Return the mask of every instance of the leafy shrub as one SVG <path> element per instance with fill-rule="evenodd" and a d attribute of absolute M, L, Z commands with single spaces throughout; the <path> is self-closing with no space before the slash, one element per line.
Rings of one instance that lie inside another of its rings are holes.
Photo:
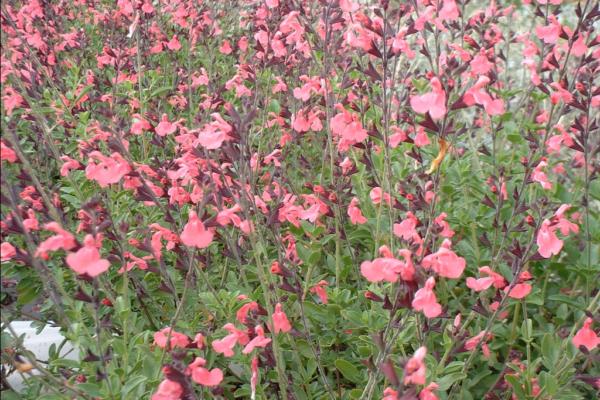
<path fill-rule="evenodd" d="M 25 389 L 18 395 L 2 382 L 7 396 L 26 398 L 137 399 L 261 398 L 302 399 L 591 399 L 599 385 L 598 328 L 600 253 L 600 168 L 599 3 L 592 1 L 502 1 L 436 0 L 359 2 L 355 0 L 135 1 L 101 2 L 11 1 L 2 5 L 2 375 L 21 373 L 27 378 Z M 36 360 L 9 323 L 22 318 L 56 326 L 79 353 L 78 361 L 66 358 L 53 346 L 47 360 Z"/>

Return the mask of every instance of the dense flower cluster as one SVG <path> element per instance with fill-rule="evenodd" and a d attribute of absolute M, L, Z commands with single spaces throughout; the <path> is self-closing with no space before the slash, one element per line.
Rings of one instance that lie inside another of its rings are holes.
<path fill-rule="evenodd" d="M 593 1 L 534 0 L 512 1 L 424 0 L 407 1 L 305 0 L 119 0 L 115 2 L 17 0 L 2 6 L 2 135 L 0 151 L 2 166 L 1 255 L 4 364 L 21 373 L 36 368 L 43 373 L 29 377 L 22 398 L 37 398 L 50 389 L 60 398 L 149 398 L 157 400 L 208 398 L 349 398 L 396 400 L 589 398 L 599 386 L 597 364 L 600 255 L 600 82 L 600 5 Z M 43 364 L 24 349 L 7 322 L 33 317 L 57 325 L 79 352 L 79 362 L 64 360 L 53 350 Z"/>

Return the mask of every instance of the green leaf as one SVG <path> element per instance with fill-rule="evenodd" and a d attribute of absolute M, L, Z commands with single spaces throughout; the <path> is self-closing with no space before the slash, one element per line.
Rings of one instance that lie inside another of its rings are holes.
<path fill-rule="evenodd" d="M 541 388 L 545 390 L 548 395 L 552 396 L 556 394 L 558 390 L 558 385 L 557 380 L 553 377 L 546 371 L 542 371 L 539 376 L 539 381 Z"/>
<path fill-rule="evenodd" d="M 127 378 L 127 382 L 123 387 L 121 391 L 123 398 L 125 398 L 129 393 L 148 380 L 147 376 L 139 375 L 131 378 Z"/>
<path fill-rule="evenodd" d="M 509 382 L 513 389 L 513 393 L 517 398 L 518 400 L 522 400 L 526 399 L 526 395 L 522 386 L 519 380 L 516 376 L 512 375 L 505 375 L 505 380 Z"/>
<path fill-rule="evenodd" d="M 76 386 L 79 387 L 77 388 L 93 397 L 102 397 L 101 391 L 99 386 L 97 384 L 91 383 L 81 383 Z"/>
<path fill-rule="evenodd" d="M 542 339 L 541 346 L 543 361 L 544 366 L 550 370 L 555 366 L 558 360 L 560 353 L 560 347 L 555 338 L 552 334 L 546 333 Z"/>
<path fill-rule="evenodd" d="M 548 300 L 557 301 L 561 303 L 565 303 L 582 310 L 584 306 L 570 297 L 562 294 L 556 294 L 548 296 Z"/>
<path fill-rule="evenodd" d="M 456 382 L 464 379 L 468 376 L 464 373 L 460 372 L 455 372 L 446 375 L 439 379 L 438 382 L 439 387 L 438 390 L 443 391 L 447 390 L 448 389 Z"/>
<path fill-rule="evenodd" d="M 359 383 L 361 380 L 361 375 L 358 369 L 354 365 L 347 361 L 343 359 L 338 359 L 334 362 L 336 367 L 342 374 L 346 379 L 354 383 Z"/>

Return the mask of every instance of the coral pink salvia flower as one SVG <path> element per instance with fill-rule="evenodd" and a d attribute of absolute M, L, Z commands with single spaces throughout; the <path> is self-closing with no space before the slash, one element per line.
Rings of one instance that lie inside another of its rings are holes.
<path fill-rule="evenodd" d="M 178 347 L 183 348 L 187 347 L 191 343 L 187 335 L 177 332 L 168 327 L 166 327 L 159 331 L 154 334 L 154 344 L 161 348 L 167 348 L 167 343 L 169 343 L 169 348 L 173 348 Z"/>
<path fill-rule="evenodd" d="M 405 240 L 410 240 L 418 235 L 416 228 L 418 221 L 416 217 L 413 213 L 409 211 L 406 215 L 407 218 L 400 223 L 393 224 L 393 231 L 394 235 L 401 238 Z"/>
<path fill-rule="evenodd" d="M 71 170 L 78 169 L 82 166 L 81 165 L 78 161 L 71 158 L 67 156 L 61 156 L 61 160 L 64 162 L 60 169 L 60 175 L 64 177 L 64 176 L 68 176 L 68 175 Z"/>
<path fill-rule="evenodd" d="M 351 223 L 354 225 L 359 224 L 363 224 L 367 222 L 367 220 L 363 215 L 360 208 L 358 206 L 359 201 L 358 198 L 354 197 L 351 201 L 349 206 L 348 209 L 347 213 L 350 218 Z"/>
<path fill-rule="evenodd" d="M 536 35 L 547 44 L 554 44 L 558 39 L 560 35 L 561 31 L 561 26 L 557 19 L 555 15 L 550 14 L 548 18 L 550 22 L 547 26 L 540 26 L 536 27 Z"/>
<path fill-rule="evenodd" d="M 469 339 L 465 343 L 465 349 L 469 351 L 474 350 L 483 339 L 483 343 L 481 345 L 483 354 L 486 358 L 490 356 L 490 351 L 489 346 L 484 342 L 492 336 L 488 333 L 485 339 L 484 338 L 485 331 L 481 331 L 479 334 Z"/>
<path fill-rule="evenodd" d="M 66 258 L 66 262 L 69 267 L 79 275 L 86 274 L 91 277 L 95 277 L 105 272 L 109 268 L 110 264 L 107 260 L 101 259 L 99 250 L 94 244 L 94 240 L 91 235 L 87 235 L 85 239 L 85 245 L 75 253 L 70 253 Z"/>
<path fill-rule="evenodd" d="M 600 345 L 600 339 L 596 333 L 592 330 L 591 326 L 593 322 L 592 318 L 587 318 L 584 323 L 583 327 L 577 331 L 576 335 L 572 339 L 573 344 L 578 348 L 583 346 L 589 351 L 591 351 L 599 345 Z"/>
<path fill-rule="evenodd" d="M 3 242 L 0 246 L 0 261 L 7 261 L 11 259 L 17 255 L 16 250 L 14 246 L 8 242 Z"/>
<path fill-rule="evenodd" d="M 579 232 L 579 227 L 577 224 L 573 223 L 566 218 L 563 214 L 572 206 L 569 204 L 562 204 L 559 208 L 554 215 L 556 220 L 555 225 L 560 231 L 562 235 L 568 235 L 570 232 L 577 233 Z"/>
<path fill-rule="evenodd" d="M 213 350 L 218 353 L 222 353 L 225 357 L 229 357 L 233 356 L 234 352 L 233 353 L 233 348 L 238 341 L 238 336 L 234 333 L 232 333 L 219 340 L 214 340 L 212 343 Z"/>
<path fill-rule="evenodd" d="M 423 147 L 428 145 L 431 144 L 431 143 L 428 136 L 423 127 L 419 126 L 417 130 L 417 132 L 413 141 L 416 147 Z"/>
<path fill-rule="evenodd" d="M 186 368 L 186 373 L 190 374 L 193 381 L 201 385 L 209 387 L 218 386 L 222 382 L 223 378 L 223 373 L 219 368 L 215 368 L 211 370 L 205 369 L 206 362 L 203 358 L 198 357 Z"/>
<path fill-rule="evenodd" d="M 194 211 L 190 211 L 189 216 L 188 223 L 184 226 L 184 230 L 180 236 L 182 243 L 187 246 L 199 248 L 200 249 L 208 247 L 212 242 L 214 234 L 210 229 L 206 229 L 202 222 Z"/>
<path fill-rule="evenodd" d="M 382 400 L 398 400 L 398 392 L 395 390 L 389 387 L 387 387 L 384 391 Z"/>
<path fill-rule="evenodd" d="M 131 168 L 127 162 L 119 153 L 115 152 L 109 157 L 104 156 L 103 154 L 97 151 L 93 151 L 89 156 L 89 161 L 85 171 L 86 171 L 86 177 L 99 183 L 100 187 L 106 187 L 111 184 L 117 183 L 127 174 L 131 171 Z"/>
<path fill-rule="evenodd" d="M 381 188 L 379 187 L 375 187 L 370 191 L 369 196 L 372 202 L 376 205 L 381 203 L 382 199 L 389 205 L 391 204 L 391 197 L 389 193 L 383 192 Z"/>
<path fill-rule="evenodd" d="M 537 235 L 536 239 L 536 243 L 538 247 L 538 251 L 541 256 L 545 258 L 549 258 L 553 255 L 557 255 L 562 249 L 563 243 L 555 234 L 556 226 L 551 226 L 551 222 L 546 218 L 542 223 Z"/>
<path fill-rule="evenodd" d="M 166 114 L 162 114 L 161 122 L 156 126 L 155 130 L 158 135 L 162 137 L 173 134 L 177 131 L 177 124 L 173 123 L 168 120 L 168 116 Z"/>
<path fill-rule="evenodd" d="M 56 234 L 43 241 L 37 248 L 35 255 L 44 257 L 49 251 L 55 251 L 61 249 L 70 250 L 76 246 L 76 242 L 74 236 L 69 232 L 61 228 L 59 224 L 55 222 L 45 224 L 44 229 L 54 232 Z"/>
<path fill-rule="evenodd" d="M 204 348 L 205 344 L 205 338 L 203 334 L 202 333 L 198 333 L 194 338 L 193 344 L 196 344 L 197 348 L 200 349 Z"/>
<path fill-rule="evenodd" d="M 255 329 L 256 336 L 246 345 L 242 351 L 243 354 L 248 354 L 252 352 L 254 348 L 259 347 L 263 348 L 267 346 L 271 341 L 271 339 L 264 336 L 264 331 L 261 326 L 257 326 Z"/>
<path fill-rule="evenodd" d="M 258 311 L 259 307 L 257 302 L 252 301 L 252 302 L 244 304 L 237 312 L 236 314 L 236 318 L 240 323 L 245 324 L 246 324 L 247 320 L 247 316 L 250 311 Z"/>
<path fill-rule="evenodd" d="M 521 299 L 526 297 L 531 292 L 532 288 L 531 284 L 525 283 L 518 283 L 509 291 L 509 287 L 505 287 L 503 292 L 507 293 L 508 291 L 508 296 L 515 299 Z"/>
<path fill-rule="evenodd" d="M 397 275 L 393 268 L 393 263 L 385 260 L 392 260 L 394 259 L 378 258 L 372 261 L 364 261 L 361 265 L 360 269 L 363 276 L 370 282 L 381 282 L 379 281 L 396 282 L 398 279 L 398 273 Z"/>
<path fill-rule="evenodd" d="M 4 141 L 0 141 L 0 160 L 5 160 L 9 162 L 10 163 L 14 163 L 16 162 L 18 158 L 16 152 L 5 144 Z"/>
<path fill-rule="evenodd" d="M 199 144 L 210 151 L 221 147 L 223 142 L 231 140 L 231 136 L 229 135 L 233 130 L 232 126 L 225 121 L 218 112 L 211 114 L 214 121 L 204 126 L 202 130 L 198 134 L 197 140 L 193 143 L 195 145 Z"/>
<path fill-rule="evenodd" d="M 428 112 L 433 120 L 440 119 L 447 113 L 445 102 L 446 104 L 446 95 L 441 83 L 437 77 L 433 77 L 430 82 L 433 91 L 420 95 L 412 96 L 410 99 L 410 104 L 415 112 L 423 114 Z"/>
<path fill-rule="evenodd" d="M 466 284 L 470 288 L 478 292 L 484 290 L 485 290 L 493 285 L 496 288 L 500 289 L 506 286 L 506 281 L 503 276 L 491 270 L 491 268 L 487 266 L 479 268 L 479 272 L 483 277 L 479 279 L 475 279 L 471 277 L 467 278 Z"/>
<path fill-rule="evenodd" d="M 359 119 L 357 114 L 348 112 L 339 102 L 335 107 L 340 112 L 331 119 L 331 130 L 333 134 L 339 137 L 338 148 L 341 151 L 347 151 L 352 145 L 364 141 L 368 136 L 367 132 L 363 127 Z"/>
<path fill-rule="evenodd" d="M 282 309 L 282 305 L 279 303 L 276 304 L 275 310 L 272 316 L 273 322 L 273 329 L 276 334 L 280 332 L 280 331 L 286 333 L 290 331 L 292 327 L 286 315 Z"/>
<path fill-rule="evenodd" d="M 417 385 L 421 385 L 425 384 L 426 378 L 426 367 L 424 361 L 427 351 L 426 347 L 422 346 L 415 351 L 414 355 L 410 358 L 405 367 L 404 382 L 405 385 L 413 384 Z"/>
<path fill-rule="evenodd" d="M 329 283 L 324 280 L 320 280 L 317 284 L 313 286 L 310 290 L 311 293 L 315 293 L 319 298 L 320 299 L 322 304 L 327 304 L 328 302 L 328 298 L 327 293 L 325 287 L 329 285 L 327 284 Z"/>
<path fill-rule="evenodd" d="M 159 385 L 156 392 L 152 395 L 151 400 L 179 400 L 183 394 L 183 389 L 179 383 L 168 379 L 164 379 Z"/>
<path fill-rule="evenodd" d="M 432 269 L 440 276 L 453 279 L 459 278 L 462 274 L 466 266 L 466 262 L 464 258 L 458 256 L 450 249 L 451 243 L 449 239 L 445 239 L 438 251 L 425 257 L 422 262 L 422 266 L 427 269 Z"/>
<path fill-rule="evenodd" d="M 426 282 L 424 287 L 418 290 L 415 294 L 414 298 L 412 302 L 412 307 L 417 311 L 422 311 L 424 315 L 428 318 L 434 318 L 438 316 L 442 313 L 441 305 L 437 301 L 437 299 L 433 289 L 435 286 L 435 281 L 434 277 L 429 277 Z"/>
<path fill-rule="evenodd" d="M 542 187 L 544 190 L 548 190 L 552 189 L 552 183 L 550 182 L 549 181 L 547 176 L 543 170 L 547 165 L 546 161 L 540 161 L 540 162 L 535 168 L 532 174 L 531 179 L 536 182 L 540 183 Z"/>
<path fill-rule="evenodd" d="M 432 382 L 424 388 L 419 394 L 419 400 L 440 400 L 434 392 L 438 389 L 439 386 L 436 383 Z"/>

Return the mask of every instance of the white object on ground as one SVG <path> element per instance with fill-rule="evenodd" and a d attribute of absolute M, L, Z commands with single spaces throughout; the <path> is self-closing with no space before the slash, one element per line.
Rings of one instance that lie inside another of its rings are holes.
<path fill-rule="evenodd" d="M 38 335 L 37 330 L 33 325 L 33 321 L 13 321 L 10 325 L 18 337 L 24 335 L 22 344 L 25 349 L 33 353 L 36 359 L 44 362 L 48 361 L 49 355 L 49 349 L 52 344 L 55 344 L 57 349 L 65 339 L 60 332 L 60 328 L 56 327 L 46 326 Z M 21 374 L 16 371 L 7 377 L 7 381 L 15 391 L 21 391 L 25 385 L 23 377 L 29 374 Z M 79 360 L 79 354 L 70 342 L 66 342 L 62 347 L 59 354 L 60 357 L 72 360 Z M 32 369 L 30 374 L 39 374 L 39 371 Z M 8 329 L 4 332 L 11 333 Z"/>

